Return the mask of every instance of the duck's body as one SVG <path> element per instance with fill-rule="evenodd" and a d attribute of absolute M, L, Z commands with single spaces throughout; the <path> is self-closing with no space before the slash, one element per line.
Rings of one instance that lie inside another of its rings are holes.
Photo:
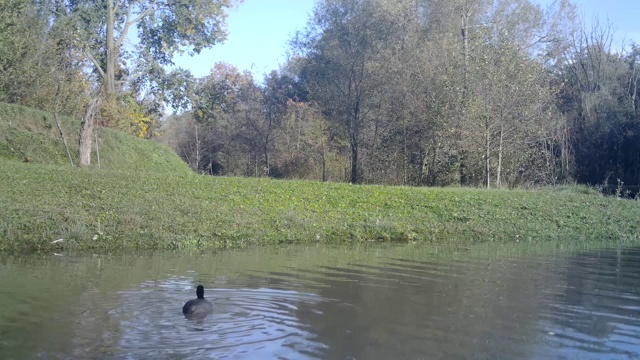
<path fill-rule="evenodd" d="M 203 317 L 209 315 L 213 309 L 213 305 L 208 301 L 204 297 L 204 289 L 202 285 L 199 285 L 196 290 L 197 298 L 187 301 L 183 307 L 183 314 L 188 317 Z"/>

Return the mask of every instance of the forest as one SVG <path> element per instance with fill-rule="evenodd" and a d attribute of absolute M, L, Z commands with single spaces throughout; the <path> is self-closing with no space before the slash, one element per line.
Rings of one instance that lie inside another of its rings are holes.
<path fill-rule="evenodd" d="M 635 194 L 640 183 L 640 45 L 633 43 L 618 46 L 613 40 L 614 24 L 579 19 L 576 5 L 567 0 L 559 0 L 545 7 L 529 0 L 318 0 L 306 28 L 290 39 L 288 61 L 259 80 L 250 72 L 210 58 L 211 72 L 198 79 L 186 69 L 172 67 L 172 57 L 180 53 L 195 54 L 226 39 L 226 13 L 238 3 L 231 0 L 5 0 L 0 3 L 0 100 L 82 119 L 80 164 L 87 167 L 94 126 L 110 127 L 168 145 L 195 171 L 203 174 L 414 186 L 456 186 L 510 188 L 578 183 L 596 186 L 604 192 Z"/>

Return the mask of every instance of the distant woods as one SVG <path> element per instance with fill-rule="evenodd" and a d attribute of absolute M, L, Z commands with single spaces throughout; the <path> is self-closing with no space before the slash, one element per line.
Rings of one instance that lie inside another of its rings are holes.
<path fill-rule="evenodd" d="M 156 137 L 171 146 L 196 172 L 213 175 L 256 176 L 402 185 L 509 187 L 556 184 L 574 181 L 592 184 L 622 184 L 636 188 L 640 182 L 640 46 L 631 43 L 623 49 L 615 47 L 611 26 L 596 23 L 588 28 L 578 21 L 573 3 L 562 0 L 544 8 L 529 0 L 318 0 L 307 28 L 292 39 L 289 62 L 260 79 L 214 59 L 210 74 L 197 80 L 182 68 L 169 73 L 147 64 L 167 63 L 166 58 L 147 63 L 141 60 L 153 58 L 153 41 L 134 68 L 123 56 L 113 66 L 118 100 L 115 109 L 103 107 L 101 126 L 116 126 L 142 137 Z M 41 1 L 9 0 L 0 5 L 0 99 L 81 117 L 86 100 L 82 89 L 91 85 L 77 42 L 42 19 Z M 162 107 L 170 103 L 181 112 L 160 121 Z"/>

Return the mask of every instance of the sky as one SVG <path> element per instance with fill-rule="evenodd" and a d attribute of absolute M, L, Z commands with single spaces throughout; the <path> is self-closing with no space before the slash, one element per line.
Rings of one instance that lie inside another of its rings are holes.
<path fill-rule="evenodd" d="M 279 68 L 279 64 L 286 63 L 286 53 L 289 41 L 296 32 L 304 29 L 312 13 L 315 0 L 244 0 L 244 2 L 230 11 L 227 21 L 228 27 L 228 36 L 225 42 L 203 51 L 199 55 L 192 57 L 186 55 L 178 58 L 175 62 L 176 66 L 190 69 L 196 78 L 209 74 L 210 70 L 216 62 L 226 62 L 235 66 L 240 70 L 250 70 L 257 79 L 262 79 L 263 75 Z"/>
<path fill-rule="evenodd" d="M 242 4 L 231 10 L 227 19 L 229 36 L 225 42 L 203 51 L 199 55 L 192 57 L 185 55 L 175 59 L 176 66 L 190 69 L 196 78 L 208 75 L 215 62 L 226 62 L 235 66 L 240 70 L 250 70 L 256 79 L 262 79 L 263 75 L 273 70 L 279 69 L 279 65 L 286 62 L 286 53 L 289 41 L 296 32 L 304 29 L 312 13 L 315 0 L 245 0 Z M 618 47 L 624 41 L 628 44 L 632 39 L 640 44 L 640 0 L 572 0 L 578 7 L 579 14 L 587 23 L 598 17 L 604 25 L 608 19 L 616 33 L 614 41 Z M 549 4 L 553 0 L 533 0 L 543 5 Z"/>

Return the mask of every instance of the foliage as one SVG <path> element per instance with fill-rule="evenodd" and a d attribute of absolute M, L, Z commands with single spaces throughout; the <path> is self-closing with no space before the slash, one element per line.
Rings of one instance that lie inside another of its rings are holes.
<path fill-rule="evenodd" d="M 157 120 L 152 116 L 148 115 L 144 108 L 141 104 L 137 103 L 132 98 L 128 98 L 128 106 L 129 111 L 128 116 L 132 134 L 140 138 L 144 138 L 148 137 L 150 133 L 150 129 L 157 124 Z"/>
<path fill-rule="evenodd" d="M 140 138 L 150 138 L 153 134 L 153 129 L 158 127 L 158 119 L 161 115 L 153 107 L 154 104 L 145 103 L 144 99 L 140 100 L 136 100 L 134 93 L 121 93 L 114 99 L 103 104 L 100 109 L 97 120 L 98 125 L 109 128 L 117 129 L 136 136 Z"/>
<path fill-rule="evenodd" d="M 94 92 L 103 84 L 106 91 L 96 124 L 149 138 L 163 125 L 164 139 L 196 172 L 210 174 L 421 186 L 475 186 L 507 188 L 573 183 L 600 184 L 603 193 L 637 195 L 640 180 L 639 111 L 640 49 L 635 43 L 620 52 L 612 48 L 612 27 L 596 24 L 590 31 L 576 21 L 575 6 L 568 0 L 559 0 L 544 8 L 531 0 L 319 0 L 307 28 L 292 39 L 290 60 L 261 80 L 228 64 L 215 63 L 210 74 L 197 80 L 187 69 L 168 68 L 175 53 L 195 53 L 225 39 L 226 12 L 236 1 L 145 0 L 55 1 L 6 0 L 0 4 L 0 100 L 78 117 Z M 134 47 L 124 42 L 133 26 L 137 27 L 140 41 Z M 161 114 L 169 103 L 178 113 L 160 124 Z"/>
<path fill-rule="evenodd" d="M 117 67 L 124 70 L 125 66 L 122 56 L 129 55 L 124 48 L 131 26 L 137 26 L 137 31 L 140 42 L 140 58 L 147 62 L 147 69 L 157 68 L 157 64 L 163 65 L 172 64 L 172 58 L 175 53 L 187 50 L 191 54 L 199 53 L 202 49 L 224 40 L 226 36 L 225 23 L 226 15 L 225 10 L 233 5 L 231 0 L 202 1 L 164 0 L 158 1 L 105 0 L 94 3 L 85 1 L 63 1 L 55 3 L 56 10 L 51 20 L 59 27 L 76 35 L 74 43 L 91 64 L 96 74 L 100 76 L 107 94 L 114 95 L 116 91 L 116 81 L 119 76 Z"/>
<path fill-rule="evenodd" d="M 612 194 L 617 180 L 628 185 L 632 192 L 637 194 L 640 183 L 640 115 L 639 108 L 640 89 L 637 84 L 640 77 L 640 48 L 634 44 L 628 53 L 616 52 L 611 49 L 612 34 L 609 28 L 596 23 L 591 31 L 584 30 L 577 39 L 567 59 L 556 68 L 565 82 L 560 95 L 559 106 L 568 118 L 575 154 L 576 180 L 582 183 L 587 183 L 592 185 L 611 182 L 604 191 Z"/>
<path fill-rule="evenodd" d="M 75 54 L 67 47 L 70 41 L 70 34 L 58 31 L 45 20 L 50 11 L 39 7 L 30 0 L 7 0 L 0 2 L 0 74 L 0 101 L 16 103 L 58 113 L 79 116 L 86 101 L 84 94 L 87 85 L 83 76 L 80 62 L 75 58 Z"/>
<path fill-rule="evenodd" d="M 241 72 L 230 64 L 217 63 L 209 75 L 197 81 L 191 101 L 193 105 L 192 112 L 170 118 L 164 124 L 165 136 L 163 140 L 172 147 L 195 171 L 215 175 L 262 176 L 305 178 L 321 180 L 342 180 L 344 166 L 329 139 L 327 122 L 317 109 L 305 101 L 307 94 L 301 84 L 286 72 L 273 72 L 268 75 L 263 86 L 259 86 L 249 72 Z"/>
<path fill-rule="evenodd" d="M 554 106 L 554 88 L 543 63 L 565 39 L 563 31 L 559 31 L 559 22 L 571 18 L 560 14 L 570 13 L 571 6 L 564 2 L 545 11 L 529 1 L 429 1 L 341 0 L 319 2 L 306 32 L 299 34 L 292 44 L 302 60 L 297 60 L 299 80 L 309 89 L 309 96 L 350 144 L 351 181 L 400 184 L 514 186 L 524 183 L 546 184 L 557 181 L 556 156 L 567 158 L 565 142 L 554 149 L 561 149 L 550 155 L 548 146 L 567 139 L 557 137 L 560 116 Z"/>

